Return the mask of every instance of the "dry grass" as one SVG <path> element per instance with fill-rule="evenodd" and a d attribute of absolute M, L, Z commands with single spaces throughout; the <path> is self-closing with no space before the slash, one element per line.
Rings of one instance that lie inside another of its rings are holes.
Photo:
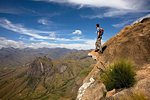
<path fill-rule="evenodd" d="M 121 97 L 113 99 L 116 100 L 150 100 L 143 92 L 134 92 L 136 93 L 132 93 L 129 95 L 125 95 Z"/>

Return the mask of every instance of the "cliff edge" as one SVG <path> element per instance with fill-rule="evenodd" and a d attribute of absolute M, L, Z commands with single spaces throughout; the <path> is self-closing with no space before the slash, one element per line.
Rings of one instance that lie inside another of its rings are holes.
<path fill-rule="evenodd" d="M 99 77 L 101 73 L 101 69 L 105 69 L 104 70 L 108 67 L 109 64 L 113 64 L 114 62 L 115 61 L 121 59 L 126 59 L 132 61 L 135 67 L 136 71 L 136 78 L 137 82 L 134 86 L 129 89 L 124 89 L 111 96 L 115 96 L 118 97 L 121 95 L 125 95 L 127 92 L 132 91 L 141 91 L 149 97 L 150 97 L 150 85 L 149 87 L 150 81 L 150 18 L 146 18 L 146 21 L 144 18 L 142 21 L 135 24 L 124 27 L 122 30 L 113 37 L 108 40 L 103 45 L 103 52 L 102 54 L 98 54 L 98 53 L 93 51 L 88 54 L 90 56 L 97 61 L 96 65 L 86 78 L 84 79 L 83 84 L 79 89 L 78 92 L 77 100 L 98 100 L 105 99 L 103 96 L 105 90 L 105 85 L 99 81 Z"/>

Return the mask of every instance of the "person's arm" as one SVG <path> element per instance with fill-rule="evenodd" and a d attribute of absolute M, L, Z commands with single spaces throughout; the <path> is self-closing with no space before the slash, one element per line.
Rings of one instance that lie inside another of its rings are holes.
<path fill-rule="evenodd" d="M 100 36 L 100 31 L 98 31 L 97 38 L 101 37 Z"/>

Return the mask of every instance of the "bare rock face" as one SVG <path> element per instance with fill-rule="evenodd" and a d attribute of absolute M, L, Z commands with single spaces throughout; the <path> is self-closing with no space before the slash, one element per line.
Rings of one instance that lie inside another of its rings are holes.
<path fill-rule="evenodd" d="M 150 77 L 146 77 L 148 78 L 140 79 L 142 80 L 138 81 L 136 85 L 132 87 L 127 89 L 123 89 L 122 91 L 115 93 L 117 94 L 112 95 L 113 98 L 121 100 L 120 98 L 124 97 L 128 95 L 131 95 L 133 93 L 142 93 L 149 98 L 149 99 L 146 100 L 149 100 L 150 99 Z"/>
<path fill-rule="evenodd" d="M 28 65 L 29 67 L 28 75 L 35 77 L 40 77 L 41 74 L 49 71 L 52 67 L 51 59 L 50 59 L 46 57 L 39 57 L 35 59 L 32 63 Z"/>
<path fill-rule="evenodd" d="M 132 91 L 139 91 L 139 90 L 148 96 L 150 100 L 150 64 L 144 65 L 144 67 L 146 67 L 141 70 L 137 71 L 137 83 L 135 85 L 132 89 Z"/>
<path fill-rule="evenodd" d="M 105 88 L 104 84 L 91 81 L 87 83 L 85 83 L 80 87 L 79 92 L 77 99 L 78 100 L 101 100 L 99 99 L 103 98 L 103 91 Z"/>
<path fill-rule="evenodd" d="M 59 63 L 57 66 L 57 71 L 60 73 L 62 73 L 66 71 L 68 67 L 67 64 Z"/>
<path fill-rule="evenodd" d="M 100 83 L 97 76 L 101 75 L 100 74 L 100 70 L 99 72 L 98 66 L 100 66 L 102 65 L 98 62 L 93 69 L 85 79 L 84 78 L 83 85 L 79 88 L 78 93 L 77 100 L 100 100 L 102 97 L 103 99 L 104 91 L 106 91 L 105 85 L 102 83 Z"/>
<path fill-rule="evenodd" d="M 106 66 L 112 63 L 120 58 L 122 58 L 127 59 L 132 61 L 136 68 L 136 77 L 137 83 L 133 87 L 129 89 L 125 89 L 115 94 L 114 93 L 114 97 L 119 97 L 124 95 L 128 95 L 129 92 L 133 92 L 140 91 L 150 97 L 150 80 L 149 82 L 150 78 L 150 20 L 146 19 L 143 19 L 143 22 L 130 26 L 128 26 L 126 27 L 115 36 L 109 39 L 103 46 L 107 46 L 106 50 L 104 51 L 102 55 L 99 55 L 99 59 L 97 60 L 104 62 Z"/>

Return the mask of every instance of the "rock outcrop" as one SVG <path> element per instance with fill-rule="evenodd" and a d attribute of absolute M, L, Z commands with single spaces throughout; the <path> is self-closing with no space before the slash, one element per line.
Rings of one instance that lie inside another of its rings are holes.
<path fill-rule="evenodd" d="M 57 66 L 57 71 L 60 73 L 62 73 L 66 71 L 68 67 L 67 64 L 59 63 Z"/>
<path fill-rule="evenodd" d="M 140 18 L 137 20 L 133 22 L 133 24 L 142 23 L 150 20 L 150 14 L 149 14 L 145 16 Z"/>
<path fill-rule="evenodd" d="M 51 70 L 49 69 L 52 69 L 52 61 L 49 57 L 48 59 L 45 55 L 45 57 L 39 57 L 34 60 L 31 64 L 28 64 L 29 68 L 28 72 L 27 72 L 30 76 L 37 77 L 41 77 L 39 76 L 43 73 L 45 73 Z"/>
<path fill-rule="evenodd" d="M 93 69 L 85 79 L 83 82 L 83 85 L 88 82 L 90 82 L 89 80 L 92 78 L 95 80 L 85 89 L 83 94 L 80 97 L 81 92 L 79 88 L 77 100 L 98 100 L 102 99 L 103 95 L 101 95 L 103 91 L 101 91 L 102 89 L 105 90 L 102 83 L 99 82 L 99 77 L 101 73 L 102 69 L 105 70 L 107 66 L 115 61 L 120 59 L 124 59 L 132 61 L 137 71 L 137 77 L 136 75 L 137 82 L 134 87 L 121 91 L 120 93 L 126 94 L 127 92 L 122 92 L 125 91 L 144 91 L 142 92 L 150 97 L 150 88 L 148 84 L 150 84 L 149 80 L 150 70 L 149 66 L 150 62 L 150 20 L 148 20 L 146 19 L 145 21 L 132 25 L 127 26 L 117 34 L 113 37 L 103 44 L 103 54 L 100 54 L 96 53 L 93 51 L 88 54 L 90 57 L 91 55 L 93 59 L 97 60 L 97 63 Z M 119 92 L 116 94 L 114 94 L 115 97 L 120 95 L 119 94 Z"/>

